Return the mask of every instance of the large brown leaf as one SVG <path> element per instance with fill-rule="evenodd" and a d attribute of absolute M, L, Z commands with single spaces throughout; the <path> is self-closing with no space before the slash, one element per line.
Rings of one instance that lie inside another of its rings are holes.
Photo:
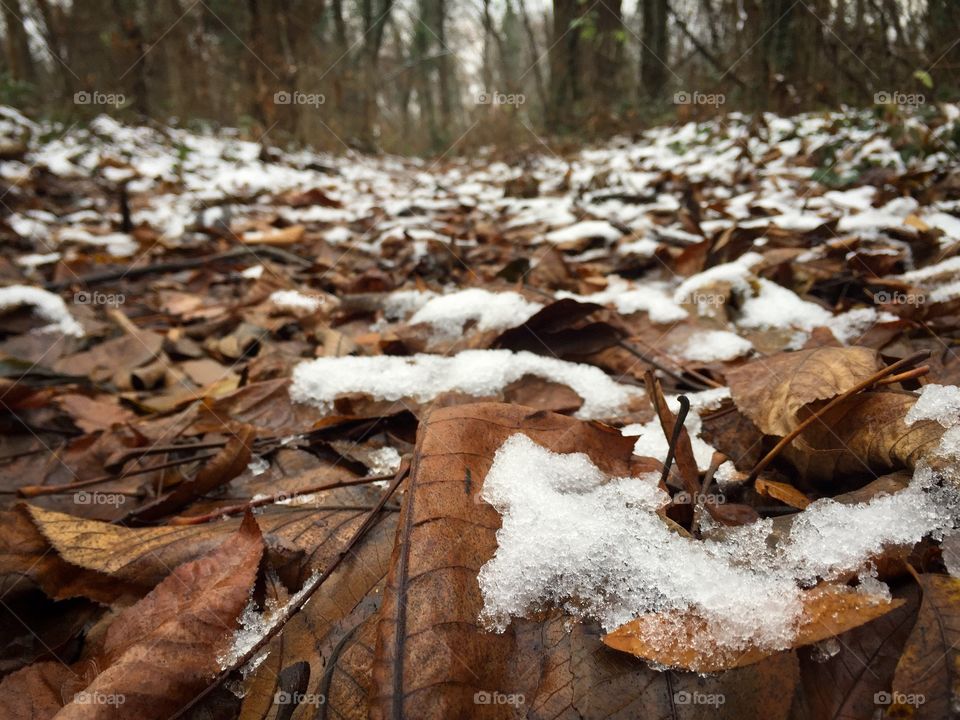
<path fill-rule="evenodd" d="M 726 378 L 736 405 L 766 434 L 780 436 L 788 435 L 799 423 L 798 414 L 803 407 L 817 400 L 826 400 L 841 394 L 876 373 L 881 368 L 875 350 L 861 347 L 822 347 L 794 352 L 783 352 L 748 363 L 727 371 Z"/>
<path fill-rule="evenodd" d="M 310 600 L 287 624 L 269 646 L 269 656 L 248 681 L 249 690 L 244 697 L 240 720 L 268 717 L 283 692 L 281 681 L 284 669 L 302 663 L 303 684 L 298 692 L 303 696 L 301 706 L 292 714 L 292 718 L 313 718 L 319 698 L 324 697 L 325 713 L 336 716 L 350 716 L 358 711 L 365 712 L 367 701 L 365 686 L 369 684 L 370 659 L 360 667 L 348 671 L 356 682 L 353 689 L 364 688 L 363 692 L 345 693 L 341 690 L 336 697 L 329 697 L 331 674 L 361 626 L 374 618 L 381 602 L 383 581 L 387 573 L 396 527 L 396 513 L 384 515 Z"/>
<path fill-rule="evenodd" d="M 923 595 L 917 620 L 895 671 L 891 693 L 884 699 L 890 703 L 889 714 L 894 717 L 913 717 L 921 719 L 940 720 L 960 717 L 957 699 L 960 695 L 960 592 L 960 579 L 944 575 L 925 574 L 918 577 Z"/>
<path fill-rule="evenodd" d="M 436 410 L 423 422 L 402 512 L 377 634 L 370 713 L 373 718 L 413 717 L 420 718 L 602 718 L 787 717 L 789 696 L 796 681 L 796 662 L 791 654 L 717 679 L 715 685 L 692 674 L 658 673 L 639 660 L 603 647 L 597 627 L 554 614 L 544 620 L 517 620 L 502 634 L 489 633 L 477 624 L 483 602 L 476 574 L 495 552 L 500 516 L 478 497 L 495 452 L 506 438 L 519 431 L 554 452 L 585 452 L 605 472 L 619 476 L 657 469 L 657 462 L 632 456 L 632 442 L 606 426 L 515 406 L 478 404 Z M 730 698 L 730 706 L 684 704 L 675 697 L 680 690 Z M 495 697 L 506 702 L 484 702 Z"/>
<path fill-rule="evenodd" d="M 26 506 L 8 515 L 17 522 L 0 530 L 0 579 L 12 586 L 39 586 L 50 596 L 59 599 L 81 595 L 106 603 L 144 595 L 169 573 L 169 568 L 199 557 L 216 547 L 238 530 L 240 518 L 197 525 L 131 528 Z M 337 504 L 327 510 L 321 506 L 272 506 L 257 517 L 266 537 L 268 552 L 277 565 L 288 565 L 284 578 L 296 586 L 313 570 L 324 567 L 339 551 L 339 544 L 363 521 L 363 501 L 370 496 L 365 488 L 344 488 L 319 495 L 318 499 Z"/>

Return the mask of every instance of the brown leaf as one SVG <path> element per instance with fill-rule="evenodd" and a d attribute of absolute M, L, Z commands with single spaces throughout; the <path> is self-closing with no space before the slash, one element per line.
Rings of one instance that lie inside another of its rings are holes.
<path fill-rule="evenodd" d="M 670 612 L 639 617 L 606 635 L 603 640 L 606 645 L 658 664 L 704 673 L 717 672 L 758 662 L 776 651 L 753 646 L 743 650 L 724 646 L 711 636 L 709 626 L 704 619 L 691 613 Z M 803 610 L 791 647 L 800 647 L 834 636 L 873 620 L 903 604 L 902 600 L 889 600 L 852 591 L 843 586 L 827 585 L 803 592 Z"/>
<path fill-rule="evenodd" d="M 280 634 L 270 645 L 268 658 L 247 682 L 248 690 L 243 699 L 241 718 L 261 718 L 274 704 L 277 693 L 283 691 L 280 682 L 283 669 L 303 662 L 305 681 L 300 691 L 308 701 L 324 696 L 327 713 L 348 716 L 361 712 L 366 715 L 367 698 L 365 685 L 369 685 L 376 614 L 381 604 L 383 581 L 387 572 L 396 529 L 396 513 L 390 513 L 379 522 L 352 551 L 342 564 L 319 589 L 306 606 L 289 621 Z M 344 654 L 353 643 L 354 635 L 365 624 L 371 636 L 366 660 L 361 667 L 353 667 L 348 671 L 343 663 Z M 354 690 L 347 694 L 342 687 L 335 696 L 330 696 L 330 684 L 335 667 L 350 673 L 354 683 L 344 683 Z M 304 702 L 307 716 L 317 709 L 313 702 Z"/>
<path fill-rule="evenodd" d="M 141 597 L 169 573 L 170 568 L 196 559 L 224 542 L 240 525 L 239 518 L 199 525 L 134 528 L 76 517 L 27 505 L 23 511 L 7 514 L 17 520 L 16 535 L 5 527 L 0 534 L 0 587 L 39 585 L 51 597 L 61 599 L 81 595 L 107 604 L 126 597 Z M 314 570 L 321 569 L 335 557 L 343 541 L 362 520 L 365 511 L 358 508 L 368 496 L 362 488 L 346 488 L 318 495 L 318 502 L 331 502 L 335 507 L 326 510 L 321 503 L 314 507 L 272 506 L 257 517 L 266 537 L 269 550 L 277 565 L 288 564 L 289 581 L 297 585 Z"/>
<path fill-rule="evenodd" d="M 941 720 L 960 716 L 956 700 L 960 695 L 960 621 L 960 579 L 944 575 L 923 574 L 918 577 L 923 594 L 918 616 L 894 675 L 892 691 L 886 699 L 891 701 L 887 714 L 892 717 L 910 717 Z"/>
<path fill-rule="evenodd" d="M 59 661 L 43 661 L 26 667 L 5 677 L 0 685 L 0 704 L 4 709 L 4 715 L 7 720 L 43 720 L 54 717 L 69 697 L 64 697 L 64 690 L 77 675 L 69 667 Z"/>
<path fill-rule="evenodd" d="M 943 436 L 944 428 L 934 420 L 922 420 L 908 426 L 903 419 L 916 402 L 916 395 L 907 392 L 888 390 L 856 394 L 837 404 L 804 430 L 781 454 L 798 470 L 802 478 L 818 481 L 832 481 L 844 475 L 852 476 L 873 475 L 905 468 L 914 468 L 921 459 L 930 458 Z"/>
<path fill-rule="evenodd" d="M 751 362 L 727 371 L 726 376 L 735 403 L 766 435 L 787 436 L 799 423 L 798 414 L 803 407 L 815 401 L 833 398 L 875 374 L 880 368 L 876 353 L 873 349 L 857 347 L 824 347 L 815 349 L 780 353 Z"/>
<path fill-rule="evenodd" d="M 587 322 L 587 318 L 594 313 L 605 310 L 602 306 L 592 303 L 584 303 L 565 298 L 548 304 L 519 326 L 503 331 L 490 346 L 518 351 L 524 350 L 539 354 L 548 354 L 563 358 L 589 355 L 616 344 L 623 333 L 607 322 Z"/>
<path fill-rule="evenodd" d="M 140 602 L 120 613 L 107 630 L 103 647 L 97 658 L 97 666 L 102 670 L 89 685 L 57 714 L 58 720 L 124 717 L 133 718 L 167 716 L 175 712 L 210 681 L 219 670 L 217 655 L 227 649 L 240 614 L 248 602 L 263 550 L 263 540 L 253 516 L 248 515 L 237 534 L 211 553 L 178 567 Z M 123 698 L 121 705 L 84 701 L 91 697 Z"/>
<path fill-rule="evenodd" d="M 256 429 L 250 425 L 241 425 L 217 454 L 201 467 L 194 477 L 177 485 L 171 493 L 127 515 L 126 520 L 140 522 L 153 520 L 172 513 L 185 506 L 193 500 L 229 482 L 245 470 L 251 459 L 251 447 L 256 435 Z"/>
<path fill-rule="evenodd" d="M 793 486 L 785 483 L 769 480 L 759 476 L 755 482 L 755 489 L 759 494 L 776 499 L 792 507 L 803 510 L 810 504 L 811 500 L 803 493 Z"/>
<path fill-rule="evenodd" d="M 681 424 L 675 445 L 674 460 L 683 482 L 684 490 L 692 496 L 697 496 L 700 492 L 699 471 L 693 451 L 690 436 L 685 426 Z M 648 395 L 660 421 L 662 430 L 669 444 L 676 430 L 678 417 L 669 408 L 660 383 L 651 369 L 645 373 L 645 383 Z"/>
<path fill-rule="evenodd" d="M 65 394 L 57 397 L 56 402 L 66 413 L 70 415 L 76 425 L 85 432 L 92 432 L 108 429 L 114 424 L 127 422 L 136 418 L 133 413 L 120 405 L 115 397 L 99 395 L 96 399 L 77 394 Z"/>
<path fill-rule="evenodd" d="M 837 638 L 836 653 L 826 659 L 817 656 L 823 651 L 816 647 L 805 648 L 799 652 L 800 669 L 808 715 L 811 719 L 832 718 L 839 720 L 857 720 L 874 717 L 877 709 L 876 694 L 888 691 L 901 652 L 915 620 L 919 603 L 919 593 L 911 587 L 903 598 L 907 602 L 878 619 L 842 634 Z"/>
<path fill-rule="evenodd" d="M 373 672 L 372 717 L 448 718 L 453 717 L 508 717 L 514 712 L 508 704 L 478 708 L 473 696 L 479 692 L 521 693 L 530 698 L 524 689 L 533 679 L 511 671 L 512 663 L 527 654 L 542 657 L 549 650 L 531 639 L 520 640 L 514 625 L 503 634 L 488 633 L 476 623 L 483 603 L 477 579 L 478 570 L 495 552 L 500 515 L 478 497 L 495 452 L 507 437 L 520 431 L 554 452 L 586 452 L 603 471 L 619 476 L 657 469 L 658 462 L 633 456 L 631 439 L 604 425 L 509 405 L 480 403 L 434 410 L 422 423 L 380 615 Z M 635 663 L 637 693 L 645 666 Z M 589 700 L 580 693 L 572 702 L 579 705 Z M 588 682 L 578 692 L 589 693 Z"/>

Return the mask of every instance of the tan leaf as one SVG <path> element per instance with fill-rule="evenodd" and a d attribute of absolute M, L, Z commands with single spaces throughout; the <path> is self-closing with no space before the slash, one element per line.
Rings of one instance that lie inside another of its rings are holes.
<path fill-rule="evenodd" d="M 790 506 L 801 510 L 806 508 L 810 504 L 811 500 L 803 493 L 793 486 L 786 483 L 768 480 L 761 477 L 758 477 L 755 483 L 755 489 L 759 494 L 776 499 Z"/>
<path fill-rule="evenodd" d="M 833 398 L 875 374 L 881 368 L 875 350 L 861 347 L 824 347 L 815 349 L 780 353 L 751 362 L 727 371 L 726 376 L 735 403 L 766 435 L 786 436 L 799 424 L 798 415 L 803 407 L 815 401 Z"/>
<path fill-rule="evenodd" d="M 704 673 L 716 672 L 752 664 L 772 655 L 777 651 L 762 647 L 734 648 L 723 645 L 710 634 L 709 626 L 703 618 L 691 613 L 670 612 L 642 616 L 616 629 L 602 638 L 606 645 L 658 664 Z M 902 600 L 890 600 L 857 592 L 843 586 L 827 585 L 803 592 L 803 608 L 791 647 L 800 647 L 837 635 L 881 616 L 902 604 Z"/>
<path fill-rule="evenodd" d="M 878 707 L 876 700 L 877 693 L 885 692 L 889 689 L 900 654 L 915 620 L 919 604 L 919 594 L 913 586 L 904 595 L 905 604 L 875 620 L 840 635 L 833 654 L 825 658 L 823 650 L 817 647 L 804 648 L 799 652 L 800 672 L 804 691 L 803 696 L 810 718 L 833 718 L 837 720 L 858 720 L 874 717 Z"/>
<path fill-rule="evenodd" d="M 244 234 L 242 241 L 245 244 L 267 245 L 274 246 L 282 246 L 295 244 L 302 240 L 305 232 L 305 227 L 302 225 L 292 225 L 286 228 L 278 229 L 273 228 L 263 231 L 254 231 Z"/>
<path fill-rule="evenodd" d="M 888 390 L 855 394 L 839 403 L 806 428 L 783 452 L 783 456 L 797 469 L 801 477 L 816 481 L 830 481 L 839 476 L 848 475 L 856 476 L 873 475 L 915 466 L 923 458 L 930 459 L 944 434 L 944 428 L 936 421 L 922 420 L 908 426 L 903 419 L 916 402 L 916 395 L 906 392 Z"/>

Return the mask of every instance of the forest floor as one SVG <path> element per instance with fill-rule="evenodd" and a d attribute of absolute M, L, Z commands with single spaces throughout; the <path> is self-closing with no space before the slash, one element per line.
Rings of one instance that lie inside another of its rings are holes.
<path fill-rule="evenodd" d="M 104 115 L 85 128 L 38 124 L 0 107 L 0 704 L 11 718 L 509 718 L 788 718 L 955 717 L 960 691 L 960 399 L 960 107 L 921 109 L 725 118 L 653 129 L 570 154 L 417 159 L 279 151 L 231 134 L 126 126 Z"/>

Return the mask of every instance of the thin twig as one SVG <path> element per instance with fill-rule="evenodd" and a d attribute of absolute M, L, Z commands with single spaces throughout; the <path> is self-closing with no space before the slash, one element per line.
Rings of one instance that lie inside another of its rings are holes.
<path fill-rule="evenodd" d="M 210 453 L 174 460 L 159 465 L 146 467 L 119 474 L 104 475 L 93 478 L 60 485 L 29 485 L 18 488 L 17 492 L 22 497 L 32 497 L 59 494 L 101 483 L 140 475 L 159 470 L 163 470 L 196 461 L 209 459 L 215 457 L 218 453 Z"/>
<path fill-rule="evenodd" d="M 678 382 L 692 387 L 697 390 L 704 390 L 714 387 L 721 387 L 721 385 L 702 376 L 698 373 L 695 374 L 703 379 L 701 380 L 693 380 L 685 377 L 655 359 L 629 344 L 623 341 L 619 341 L 616 345 L 626 350 L 634 356 L 666 374 Z"/>
<path fill-rule="evenodd" d="M 242 514 L 247 511 L 259 507 L 289 500 L 301 496 L 323 491 L 372 483 L 393 478 L 395 474 L 389 474 L 334 482 L 318 485 L 288 493 L 282 492 L 263 498 L 226 507 L 203 515 L 193 516 L 179 516 L 170 519 L 167 524 L 174 525 L 195 525 L 210 522 L 228 516 Z"/>
<path fill-rule="evenodd" d="M 678 400 L 680 407 L 678 414 L 677 412 L 676 420 L 670 440 L 667 456 L 664 465 L 661 477 L 661 484 L 665 485 L 674 458 L 676 446 L 682 431 L 684 422 L 690 408 L 690 400 L 684 395 L 679 395 Z"/>

